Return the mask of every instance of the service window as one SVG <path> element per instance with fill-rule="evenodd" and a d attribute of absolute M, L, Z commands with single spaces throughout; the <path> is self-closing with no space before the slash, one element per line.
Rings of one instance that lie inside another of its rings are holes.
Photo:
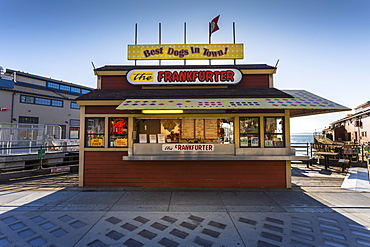
<path fill-rule="evenodd" d="M 181 119 L 169 118 L 164 119 L 135 119 L 135 134 L 134 138 L 135 142 L 144 143 L 210 143 L 229 144 L 233 143 L 233 123 L 232 119 L 202 118 L 185 118 Z"/>
<path fill-rule="evenodd" d="M 109 131 L 109 147 L 127 148 L 128 144 L 128 131 L 127 127 L 128 123 L 128 118 L 126 117 L 121 117 L 117 118 L 109 118 L 109 124 L 110 122 Z"/>
<path fill-rule="evenodd" d="M 284 118 L 282 117 L 265 117 L 264 120 L 264 124 L 265 128 L 264 133 L 264 145 L 266 148 L 271 147 L 284 147 L 285 145 L 284 134 Z"/>
<path fill-rule="evenodd" d="M 104 139 L 105 123 L 105 119 L 103 118 L 86 118 L 86 124 L 85 143 L 85 147 L 104 147 Z"/>
<path fill-rule="evenodd" d="M 239 127 L 240 125 L 240 147 L 260 147 L 260 142 L 259 138 L 260 134 L 259 125 L 259 117 L 241 117 Z"/>

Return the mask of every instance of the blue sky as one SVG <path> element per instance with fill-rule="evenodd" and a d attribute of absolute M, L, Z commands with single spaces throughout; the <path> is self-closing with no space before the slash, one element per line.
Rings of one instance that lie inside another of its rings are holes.
<path fill-rule="evenodd" d="M 208 43 L 208 22 L 220 14 L 219 24 L 220 30 L 213 34 L 211 43 L 232 43 L 232 22 L 236 23 L 236 43 L 244 43 L 244 60 L 237 60 L 238 64 L 260 63 L 273 65 L 280 60 L 275 78 L 275 87 L 279 89 L 304 89 L 345 106 L 352 108 L 370 100 L 369 70 L 370 66 L 370 0 L 261 0 L 257 1 L 245 0 L 214 1 L 140 0 L 132 1 L 120 0 L 59 1 L 47 0 L 0 0 L 0 65 L 4 67 L 93 87 L 96 87 L 96 78 L 93 73 L 92 62 L 98 67 L 111 64 L 134 64 L 126 58 L 127 44 L 134 44 L 135 23 L 138 23 L 138 44 L 149 44 L 158 43 L 158 24 L 162 26 L 162 43 L 184 43 L 183 28 L 185 21 L 187 25 L 187 43 Z M 322 129 L 334 121 L 343 117 L 351 112 L 342 112 L 330 114 L 292 119 L 291 124 L 292 132 L 311 132 Z M 222 60 L 211 63 L 233 64 L 233 61 Z M 209 61 L 196 61 L 198 65 Z M 141 60 L 138 64 L 149 64 Z M 157 60 L 150 63 L 158 64 Z"/>

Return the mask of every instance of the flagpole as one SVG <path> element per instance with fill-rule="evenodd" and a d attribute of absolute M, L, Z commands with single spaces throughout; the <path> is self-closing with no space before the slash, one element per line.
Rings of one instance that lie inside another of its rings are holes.
<path fill-rule="evenodd" d="M 186 22 L 184 22 L 184 43 L 185 45 L 187 41 L 186 40 Z M 184 59 L 184 65 L 186 65 L 186 59 Z"/>
<path fill-rule="evenodd" d="M 236 43 L 235 28 L 235 22 L 233 22 L 233 41 L 235 45 Z M 236 65 L 236 59 L 234 59 L 234 65 Z"/>
<path fill-rule="evenodd" d="M 138 36 L 137 38 L 138 35 L 137 24 L 137 23 L 135 25 L 135 45 L 137 45 Z M 135 58 L 135 67 L 137 65 L 137 61 Z"/>
<path fill-rule="evenodd" d="M 211 22 L 209 22 L 209 44 L 211 44 Z M 209 65 L 211 65 L 211 59 L 209 59 Z"/>
<path fill-rule="evenodd" d="M 159 44 L 161 44 L 161 23 L 159 23 Z M 161 61 L 159 58 L 159 66 L 161 66 Z"/>

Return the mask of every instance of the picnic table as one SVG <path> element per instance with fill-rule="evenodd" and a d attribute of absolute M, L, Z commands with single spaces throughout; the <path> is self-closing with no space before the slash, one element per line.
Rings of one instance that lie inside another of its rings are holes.
<path fill-rule="evenodd" d="M 325 169 L 326 171 L 329 166 L 329 158 L 335 156 L 336 156 L 340 153 L 332 152 L 317 152 L 314 154 L 319 155 L 324 157 L 324 163 Z"/>

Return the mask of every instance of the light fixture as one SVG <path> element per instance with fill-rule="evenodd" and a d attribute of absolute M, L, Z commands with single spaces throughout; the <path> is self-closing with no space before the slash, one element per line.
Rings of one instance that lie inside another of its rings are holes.
<path fill-rule="evenodd" d="M 185 111 L 181 110 L 142 110 L 142 113 L 145 114 L 169 114 L 182 113 Z"/>

